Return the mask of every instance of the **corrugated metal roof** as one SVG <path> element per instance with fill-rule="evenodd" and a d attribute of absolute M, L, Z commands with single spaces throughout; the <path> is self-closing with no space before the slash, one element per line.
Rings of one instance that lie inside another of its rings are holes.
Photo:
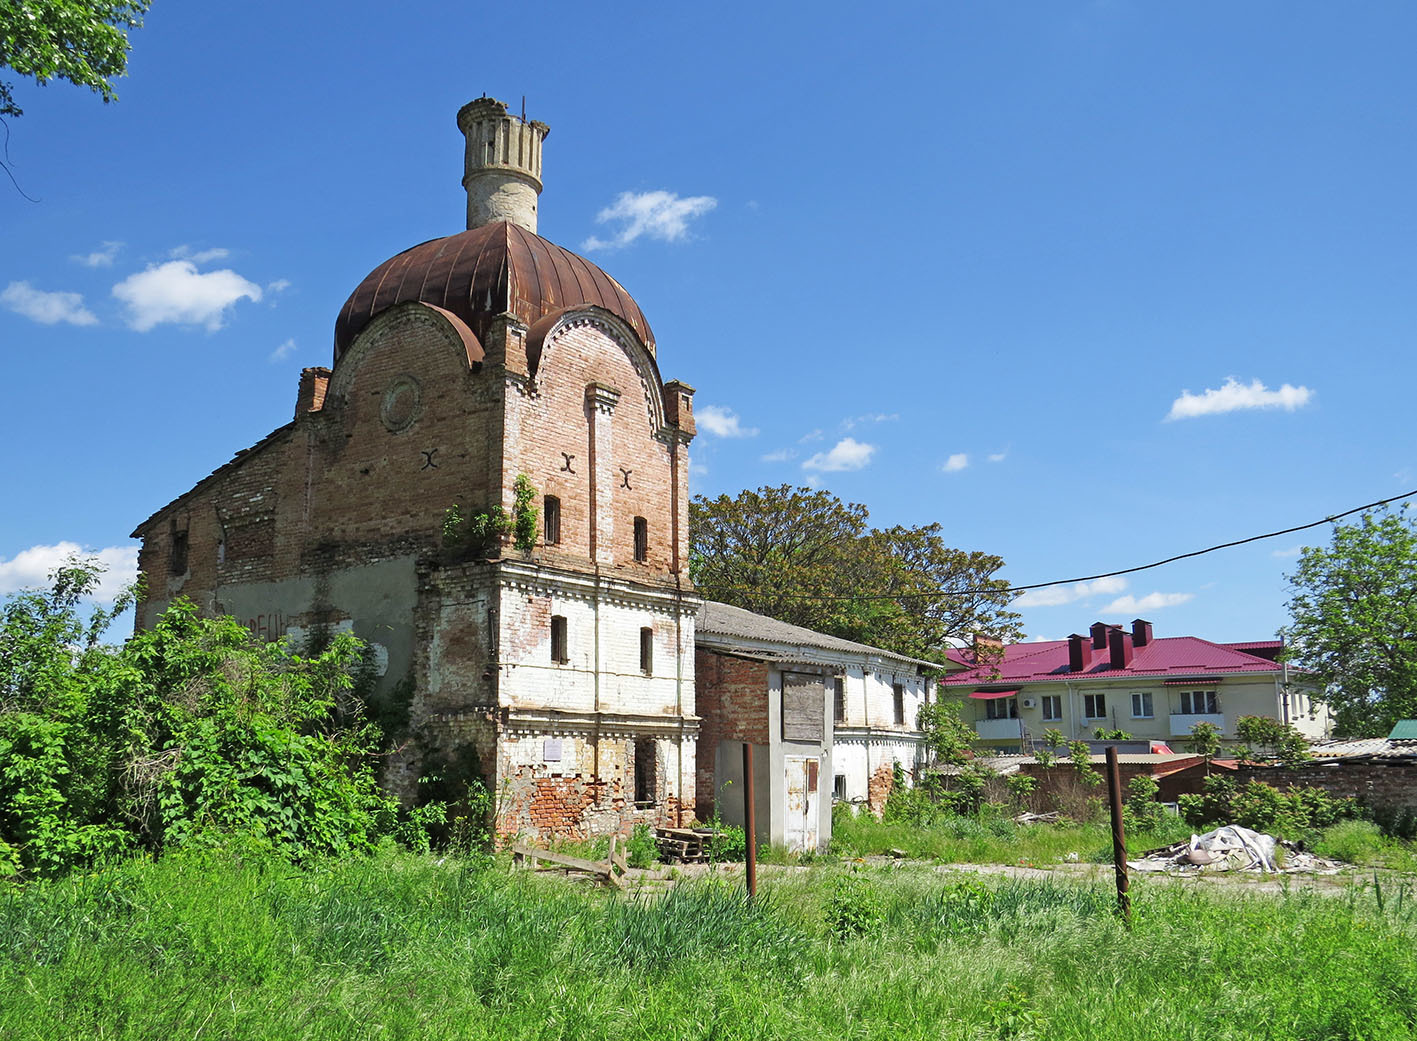
<path fill-rule="evenodd" d="M 1271 661 L 1224 645 L 1194 637 L 1155 638 L 1143 647 L 1135 648 L 1132 663 L 1123 669 L 1112 669 L 1106 650 L 1095 650 L 1089 667 L 1080 673 L 1069 671 L 1068 640 L 1015 644 L 1005 646 L 1002 662 L 975 666 L 972 649 L 948 651 L 950 660 L 966 666 L 966 671 L 953 674 L 941 681 L 948 686 L 1037 682 L 1138 677 L 1197 676 L 1249 673 L 1277 673 L 1282 667 Z"/>
<path fill-rule="evenodd" d="M 497 222 L 414 246 L 385 261 L 364 278 L 341 309 L 335 325 L 334 356 L 336 362 L 372 318 L 396 304 L 417 301 L 438 306 L 462 319 L 484 345 L 491 318 L 510 311 L 529 326 L 539 319 L 567 307 L 590 305 L 601 307 L 627 322 L 653 354 L 655 346 L 653 334 L 638 304 L 616 280 L 590 261 L 514 224 Z"/>
<path fill-rule="evenodd" d="M 697 614 L 696 632 L 797 646 L 804 646 L 859 655 L 884 657 L 926 668 L 939 669 L 940 664 L 914 658 L 883 649 L 827 635 L 730 605 L 706 600 Z"/>
<path fill-rule="evenodd" d="M 1388 740 L 1412 740 L 1417 741 L 1417 720 L 1401 720 L 1396 723 L 1388 736 Z"/>

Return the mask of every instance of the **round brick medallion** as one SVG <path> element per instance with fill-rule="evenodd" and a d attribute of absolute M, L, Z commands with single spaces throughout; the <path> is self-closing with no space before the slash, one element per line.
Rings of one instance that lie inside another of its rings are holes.
<path fill-rule="evenodd" d="M 413 425 L 421 412 L 422 403 L 420 385 L 412 376 L 404 375 L 395 379 L 384 392 L 380 412 L 381 420 L 387 429 L 393 433 L 404 431 Z"/>

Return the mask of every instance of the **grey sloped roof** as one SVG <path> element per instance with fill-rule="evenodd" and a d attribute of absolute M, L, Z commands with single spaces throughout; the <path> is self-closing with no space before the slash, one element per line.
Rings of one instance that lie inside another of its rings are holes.
<path fill-rule="evenodd" d="M 697 613 L 696 632 L 701 637 L 722 637 L 734 640 L 780 645 L 768 651 L 769 656 L 792 661 L 790 654 L 784 658 L 782 648 L 809 648 L 846 655 L 880 657 L 924 668 L 943 669 L 941 664 L 911 657 L 880 648 L 831 636 L 719 602 L 705 601 Z M 723 645 L 723 640 L 701 639 L 701 643 Z M 754 647 L 755 657 L 758 651 L 767 649 Z"/>

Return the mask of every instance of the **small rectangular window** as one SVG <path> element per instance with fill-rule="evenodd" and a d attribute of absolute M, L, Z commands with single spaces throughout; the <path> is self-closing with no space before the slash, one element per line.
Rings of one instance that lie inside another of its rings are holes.
<path fill-rule="evenodd" d="M 845 694 L 845 677 L 835 677 L 834 682 L 834 722 L 843 722 L 845 718 L 845 709 L 846 705 Z"/>
<path fill-rule="evenodd" d="M 561 540 L 561 504 L 559 498 L 555 496 L 547 495 L 544 500 L 543 509 L 543 540 L 546 545 L 558 545 Z"/>
<path fill-rule="evenodd" d="M 1046 721 L 1058 721 L 1062 719 L 1061 704 L 1061 695 L 1050 695 L 1041 697 L 1042 718 Z"/>
<path fill-rule="evenodd" d="M 1153 718 L 1153 711 L 1152 693 L 1148 692 L 1132 692 L 1131 697 L 1133 718 Z"/>
<path fill-rule="evenodd" d="M 648 531 L 647 520 L 642 517 L 634 517 L 634 559 L 639 562 L 648 562 Z"/>
<path fill-rule="evenodd" d="M 567 619 L 563 616 L 553 616 L 551 620 L 551 657 L 553 662 L 560 663 L 565 663 L 569 662 L 567 632 Z"/>
<path fill-rule="evenodd" d="M 1105 719 L 1107 714 L 1104 694 L 1086 694 L 1084 698 L 1084 717 L 1092 719 Z"/>
<path fill-rule="evenodd" d="M 653 649 L 654 637 L 653 628 L 643 626 L 640 630 L 640 670 L 646 674 L 651 674 L 653 667 Z"/>
<path fill-rule="evenodd" d="M 897 725 L 905 725 L 905 713 L 904 690 L 903 684 L 895 683 L 892 688 L 893 694 L 893 707 L 894 723 Z"/>
<path fill-rule="evenodd" d="M 846 775 L 842 774 L 834 774 L 833 799 L 843 801 L 847 798 Z"/>

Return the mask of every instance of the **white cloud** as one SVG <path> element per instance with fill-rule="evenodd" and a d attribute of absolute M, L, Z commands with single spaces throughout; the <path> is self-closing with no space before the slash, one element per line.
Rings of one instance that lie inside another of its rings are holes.
<path fill-rule="evenodd" d="M 1138 599 L 1134 596 L 1129 594 L 1121 597 L 1100 609 L 1102 615 L 1114 614 L 1140 614 L 1186 603 L 1194 598 L 1193 593 L 1171 593 L 1153 592 Z"/>
<path fill-rule="evenodd" d="M 289 288 L 292 283 L 286 279 L 277 279 L 267 284 L 266 291 L 272 294 L 277 294 L 282 292 Z"/>
<path fill-rule="evenodd" d="M 1126 588 L 1128 580 L 1118 575 L 1070 585 L 1058 585 L 1025 591 L 1021 596 L 1014 600 L 1011 606 L 1015 608 L 1030 608 L 1059 606 L 1099 595 L 1115 595 Z"/>
<path fill-rule="evenodd" d="M 148 267 L 145 271 L 131 275 L 113 287 L 112 295 L 127 305 L 129 326 L 140 332 L 148 331 L 161 323 L 204 325 L 209 332 L 221 329 L 227 310 L 241 299 L 260 301 L 262 293 L 261 288 L 228 268 L 199 274 L 194 259 L 179 259 Z"/>
<path fill-rule="evenodd" d="M 42 324 L 52 325 L 62 322 L 80 326 L 90 326 L 98 323 L 97 317 L 84 306 L 82 294 L 70 292 L 48 292 L 34 289 L 27 280 L 11 283 L 0 295 L 0 304 L 15 312 Z"/>
<path fill-rule="evenodd" d="M 688 236 L 688 222 L 710 212 L 718 203 L 711 195 L 681 198 L 674 192 L 662 191 L 622 192 L 612 205 L 601 210 L 596 217 L 596 223 L 620 222 L 621 226 L 608 241 L 591 235 L 581 246 L 586 250 L 625 247 L 643 236 L 666 242 L 680 241 Z"/>
<path fill-rule="evenodd" d="M 867 466 L 876 450 L 874 445 L 858 442 L 852 438 L 848 437 L 838 442 L 830 451 L 814 455 L 802 463 L 803 469 L 830 472 L 859 470 Z"/>
<path fill-rule="evenodd" d="M 992 453 L 987 456 L 988 461 L 992 463 L 998 463 L 1004 461 L 1007 457 L 1007 451 L 1000 451 L 1002 452 Z"/>
<path fill-rule="evenodd" d="M 697 411 L 695 417 L 697 424 L 716 436 L 726 438 L 745 438 L 757 436 L 758 428 L 746 428 L 741 426 L 739 417 L 732 410 L 716 405 L 706 405 Z"/>
<path fill-rule="evenodd" d="M 1276 558 L 1284 559 L 1285 558 L 1291 558 L 1299 556 L 1304 547 L 1301 545 L 1296 545 L 1291 547 L 1287 548 L 1273 550 L 1271 555 Z"/>
<path fill-rule="evenodd" d="M 960 471 L 968 467 L 969 463 L 969 456 L 965 453 L 955 453 L 950 455 L 947 459 L 941 466 L 942 471 L 948 473 Z"/>
<path fill-rule="evenodd" d="M 692 476 L 701 477 L 706 476 L 709 472 L 707 465 L 694 461 L 690 461 L 689 471 Z"/>
<path fill-rule="evenodd" d="M 1311 401 L 1313 393 L 1309 388 L 1285 383 L 1277 390 L 1270 390 L 1257 378 L 1246 386 L 1230 376 L 1222 387 L 1207 389 L 1200 394 L 1193 394 L 1186 389 L 1173 403 L 1166 419 L 1173 420 L 1250 409 L 1281 408 L 1287 411 L 1293 411 Z"/>
<path fill-rule="evenodd" d="M 175 259 L 187 259 L 197 264 L 201 264 L 229 257 L 230 253 L 229 249 L 219 247 L 195 252 L 187 245 L 180 245 L 169 252 L 169 257 Z"/>
<path fill-rule="evenodd" d="M 269 356 L 269 361 L 273 363 L 279 362 L 284 360 L 292 354 L 296 349 L 296 344 L 293 338 L 289 338 L 278 346 Z"/>
<path fill-rule="evenodd" d="M 805 434 L 797 440 L 801 444 L 822 440 L 824 436 L 824 430 L 817 428 Z"/>
<path fill-rule="evenodd" d="M 898 413 L 887 414 L 883 413 L 873 413 L 849 418 L 843 421 L 842 428 L 849 431 L 860 425 L 898 421 L 900 417 Z"/>
<path fill-rule="evenodd" d="M 788 448 L 783 448 L 765 454 L 760 457 L 760 461 L 768 463 L 777 463 L 788 462 L 796 458 L 797 454 L 795 450 Z"/>
<path fill-rule="evenodd" d="M 6 595 L 22 589 L 47 586 L 49 574 L 72 558 L 96 558 L 106 569 L 92 597 L 99 601 L 112 601 L 124 587 L 137 577 L 137 546 L 121 546 L 90 550 L 68 540 L 53 545 L 38 545 L 22 551 L 9 560 L 0 560 L 0 595 Z"/>
<path fill-rule="evenodd" d="M 71 255 L 71 260 L 84 266 L 94 268 L 112 266 L 117 254 L 123 243 L 116 241 L 103 241 L 99 250 L 87 254 Z"/>

